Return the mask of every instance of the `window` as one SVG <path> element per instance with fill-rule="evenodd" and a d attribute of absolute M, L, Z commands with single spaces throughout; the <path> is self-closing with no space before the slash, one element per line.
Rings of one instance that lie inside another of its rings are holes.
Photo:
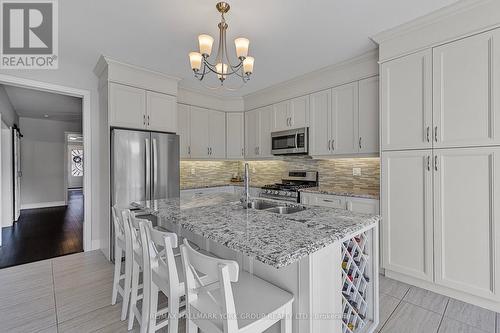
<path fill-rule="evenodd" d="M 83 166 L 83 149 L 72 149 L 71 152 L 71 172 L 72 176 L 76 177 L 80 177 L 84 175 Z"/>

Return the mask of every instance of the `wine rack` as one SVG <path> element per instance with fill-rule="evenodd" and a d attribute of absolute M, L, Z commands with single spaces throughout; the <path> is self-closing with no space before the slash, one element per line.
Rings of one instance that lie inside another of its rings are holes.
<path fill-rule="evenodd" d="M 368 322 L 371 310 L 369 301 L 370 283 L 370 264 L 369 259 L 368 232 L 363 232 L 356 236 L 343 242 L 342 245 L 342 281 L 343 285 L 342 296 L 342 306 L 343 310 L 342 323 L 342 333 L 353 333 L 362 332 Z"/>

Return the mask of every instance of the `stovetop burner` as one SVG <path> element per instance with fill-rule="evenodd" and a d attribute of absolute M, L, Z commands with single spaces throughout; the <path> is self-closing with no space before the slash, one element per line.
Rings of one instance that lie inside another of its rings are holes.
<path fill-rule="evenodd" d="M 283 175 L 282 183 L 278 183 L 265 185 L 262 188 L 261 196 L 275 199 L 299 202 L 300 201 L 298 190 L 305 188 L 314 187 L 318 185 L 318 177 L 317 172 L 305 171 L 289 171 Z"/>

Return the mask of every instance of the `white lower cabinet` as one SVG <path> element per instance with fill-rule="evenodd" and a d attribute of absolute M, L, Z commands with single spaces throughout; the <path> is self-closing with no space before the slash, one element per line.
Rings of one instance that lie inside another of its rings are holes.
<path fill-rule="evenodd" d="M 350 197 L 326 194 L 315 193 L 301 192 L 300 196 L 300 200 L 302 204 L 313 205 L 333 208 L 340 209 L 346 209 L 357 213 L 374 214 L 379 214 L 379 200 L 366 198 Z"/>
<path fill-rule="evenodd" d="M 385 269 L 411 277 L 429 281 L 445 288 L 482 298 L 500 301 L 499 293 L 500 283 L 499 265 L 500 261 L 500 147 L 477 147 L 473 148 L 460 148 L 425 150 L 382 152 L 382 200 L 383 260 Z"/>
<path fill-rule="evenodd" d="M 500 276 L 499 272 L 500 254 L 500 147 L 493 148 L 468 148 L 435 150 L 434 161 L 434 241 L 435 273 L 436 283 L 448 287 L 486 298 L 493 298 L 499 301 Z"/>
<path fill-rule="evenodd" d="M 382 152 L 381 166 L 383 175 L 381 184 L 382 214 L 383 256 L 384 268 L 430 281 L 433 277 L 433 255 L 432 248 L 433 244 L 432 217 L 432 150 L 414 150 L 416 151 Z"/>

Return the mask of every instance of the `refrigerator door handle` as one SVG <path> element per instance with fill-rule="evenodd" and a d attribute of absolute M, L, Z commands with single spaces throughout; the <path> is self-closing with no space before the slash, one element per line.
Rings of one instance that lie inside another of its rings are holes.
<path fill-rule="evenodd" d="M 156 194 L 155 190 L 157 185 L 158 177 L 158 158 L 157 145 L 157 141 L 154 137 L 152 140 L 152 154 L 153 160 L 152 158 L 153 163 L 152 168 L 152 177 L 153 175 L 152 182 L 152 194 L 151 198 L 152 200 L 156 199 Z"/>
<path fill-rule="evenodd" d="M 149 139 L 145 139 L 145 196 L 146 200 L 150 200 L 150 196 L 148 194 L 148 190 L 150 189 L 150 185 L 149 182 L 151 178 L 150 175 L 150 148 Z"/>

